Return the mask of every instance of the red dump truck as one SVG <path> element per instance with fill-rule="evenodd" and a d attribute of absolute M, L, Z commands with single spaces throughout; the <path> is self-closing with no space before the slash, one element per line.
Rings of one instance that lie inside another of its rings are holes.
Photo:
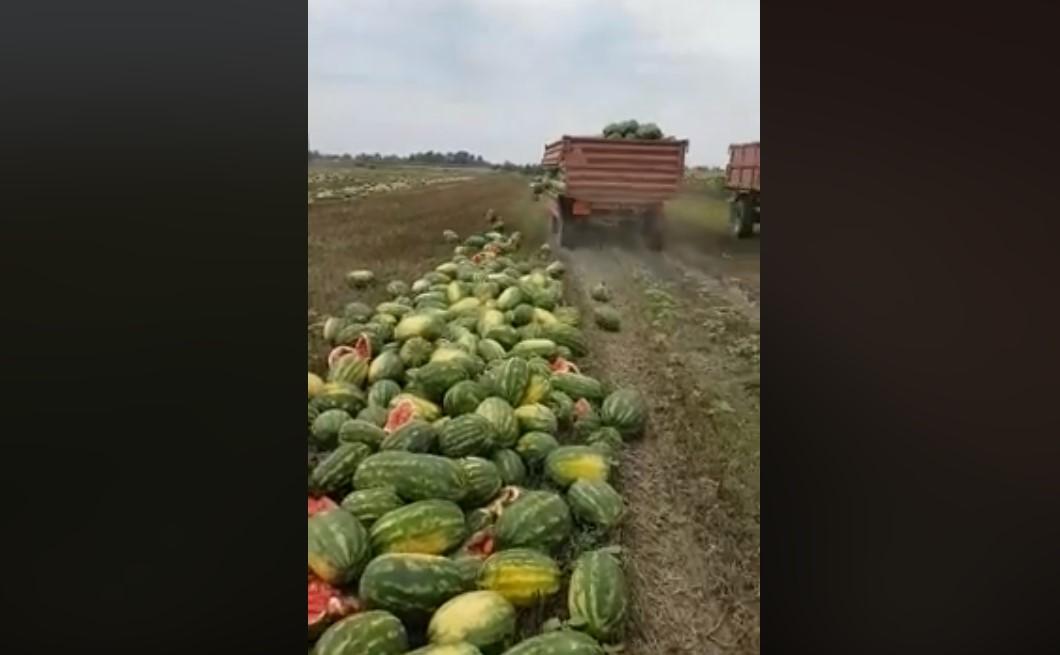
<path fill-rule="evenodd" d="M 760 224 L 760 142 L 734 144 L 729 147 L 730 156 L 725 175 L 725 186 L 732 194 L 730 205 L 730 223 L 733 235 L 738 238 L 746 238 L 754 235 L 754 227 Z"/>
<path fill-rule="evenodd" d="M 551 228 L 554 239 L 562 246 L 571 248 L 591 242 L 590 230 L 597 225 L 618 227 L 631 236 L 642 235 L 649 248 L 662 249 L 664 239 L 662 204 L 677 192 L 682 181 L 688 141 L 671 139 L 653 140 L 613 139 L 599 137 L 565 136 L 558 140 L 545 146 L 542 164 L 548 174 L 560 181 L 547 196 Z"/>

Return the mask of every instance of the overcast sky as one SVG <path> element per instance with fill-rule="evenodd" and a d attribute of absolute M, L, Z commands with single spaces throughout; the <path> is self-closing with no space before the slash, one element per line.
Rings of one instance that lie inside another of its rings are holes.
<path fill-rule="evenodd" d="M 406 154 L 415 151 L 471 151 L 493 161 L 533 162 L 540 158 L 544 143 L 562 134 L 597 134 L 607 122 L 631 118 L 658 123 L 666 133 L 690 140 L 688 164 L 724 164 L 729 143 L 760 139 L 760 12 L 758 0 L 309 0 L 309 147 L 326 152 L 372 152 Z"/>

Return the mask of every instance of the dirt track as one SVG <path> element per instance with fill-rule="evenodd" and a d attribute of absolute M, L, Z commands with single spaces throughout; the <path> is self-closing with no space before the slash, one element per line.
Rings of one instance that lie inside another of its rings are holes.
<path fill-rule="evenodd" d="M 740 242 L 684 222 L 671 225 L 668 249 L 661 254 L 604 247 L 559 252 L 568 264 L 569 295 L 583 308 L 586 331 L 593 343 L 586 365 L 591 374 L 640 389 L 649 399 L 653 415 L 647 436 L 626 450 L 619 482 L 630 509 L 619 537 L 632 587 L 633 614 L 625 651 L 634 655 L 758 653 L 759 647 L 759 368 L 758 241 Z M 382 280 L 410 279 L 426 260 L 446 258 L 452 250 L 441 241 L 441 231 L 450 228 L 464 234 L 483 229 L 482 216 L 490 206 L 501 211 L 512 228 L 524 231 L 528 245 L 539 243 L 544 231 L 542 208 L 529 201 L 524 179 L 502 176 L 488 176 L 462 184 L 369 198 L 350 205 L 309 209 L 309 276 L 310 323 L 355 298 L 340 285 L 343 273 L 354 268 L 372 268 Z M 600 280 L 612 288 L 624 324 L 618 334 L 593 328 L 587 289 Z M 310 354 L 323 350 L 313 340 L 320 330 L 310 327 Z M 310 356 L 311 370 L 320 367 Z"/>

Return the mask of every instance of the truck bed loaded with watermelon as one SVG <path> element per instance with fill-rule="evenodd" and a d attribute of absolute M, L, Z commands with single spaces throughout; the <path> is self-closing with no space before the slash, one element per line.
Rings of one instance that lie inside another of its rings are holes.
<path fill-rule="evenodd" d="M 626 570 L 612 531 L 623 522 L 625 503 L 613 480 L 623 446 L 642 437 L 648 420 L 647 402 L 637 391 L 588 375 L 577 364 L 589 351 L 579 311 L 565 300 L 564 263 L 553 260 L 547 245 L 530 255 L 519 255 L 520 234 L 495 231 L 459 239 L 451 257 L 412 280 L 377 280 L 369 271 L 353 271 L 345 280 L 353 289 L 384 285 L 389 299 L 375 305 L 353 301 L 321 326 L 328 346 L 326 374 L 308 375 L 308 638 L 314 655 L 596 655 L 616 649 L 623 642 L 629 605 Z"/>

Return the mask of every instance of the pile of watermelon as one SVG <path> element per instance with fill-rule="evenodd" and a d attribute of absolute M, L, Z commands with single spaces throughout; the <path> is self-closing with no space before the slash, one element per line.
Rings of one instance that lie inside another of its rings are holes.
<path fill-rule="evenodd" d="M 623 499 L 609 481 L 623 444 L 642 435 L 647 418 L 645 401 L 635 390 L 615 388 L 582 372 L 574 361 L 588 352 L 577 309 L 564 303 L 563 264 L 548 261 L 548 249 L 526 257 L 517 256 L 519 236 L 491 232 L 459 240 L 453 257 L 411 284 L 394 280 L 385 288 L 391 299 L 373 306 L 353 301 L 323 326 L 330 348 L 326 375 L 309 374 L 308 407 L 308 559 L 309 637 L 314 655 L 487 655 L 600 654 L 621 642 L 628 601 L 625 576 L 608 534 L 623 516 Z M 527 622 L 544 609 L 558 614 L 527 634 Z"/>

